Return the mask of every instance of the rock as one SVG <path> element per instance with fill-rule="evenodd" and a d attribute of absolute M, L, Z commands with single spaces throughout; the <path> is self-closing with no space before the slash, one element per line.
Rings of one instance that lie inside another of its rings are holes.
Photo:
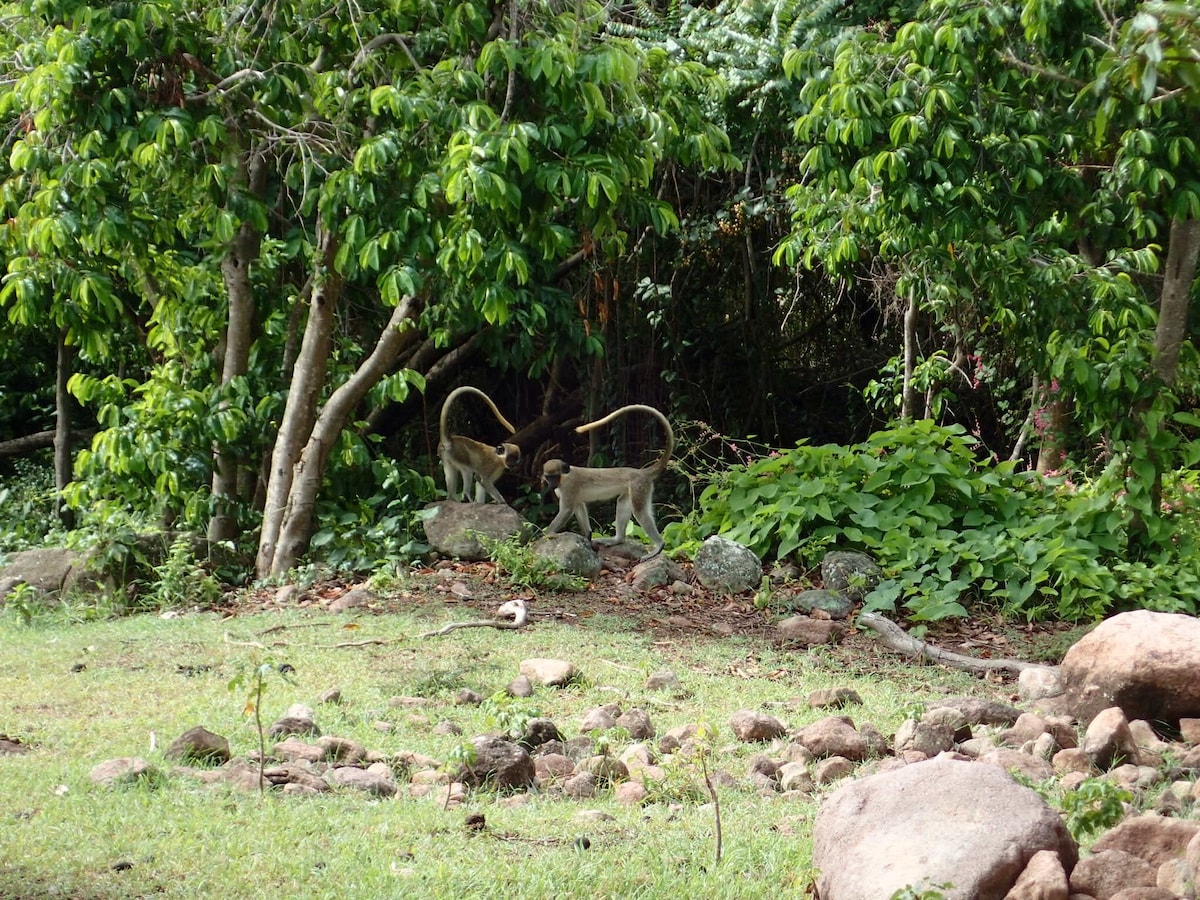
<path fill-rule="evenodd" d="M 1068 900 L 1069 892 L 1068 879 L 1057 853 L 1047 850 L 1040 850 L 1032 856 L 1011 890 L 1005 895 L 1004 900 Z"/>
<path fill-rule="evenodd" d="M 949 883 L 944 895 L 950 900 L 1001 900 L 1021 876 L 1026 860 L 1042 849 L 1057 854 L 1065 870 L 1074 866 L 1078 853 L 1058 814 L 1034 792 L 993 767 L 942 757 L 851 781 L 824 800 L 814 822 L 812 863 L 820 873 L 817 886 L 821 900 L 859 900 L 863 898 L 886 898 L 907 887 L 930 888 Z"/>
<path fill-rule="evenodd" d="M 92 783 L 109 788 L 120 785 L 131 784 L 143 780 L 156 778 L 159 772 L 144 759 L 139 757 L 127 757 L 107 760 L 94 766 L 89 773 L 89 778 Z"/>
<path fill-rule="evenodd" d="M 328 773 L 328 780 L 332 785 L 362 791 L 380 797 L 389 797 L 395 794 L 398 788 L 390 772 L 380 763 L 364 769 L 351 766 L 335 767 Z"/>
<path fill-rule="evenodd" d="M 536 749 L 552 741 L 562 741 L 563 737 L 556 725 L 552 720 L 544 718 L 534 718 L 526 722 L 525 729 L 517 743 L 528 752 L 532 752 Z"/>
<path fill-rule="evenodd" d="M 882 571 L 870 555 L 857 551 L 842 551 L 834 550 L 827 552 L 821 563 L 822 581 L 826 589 L 845 595 L 851 602 L 858 602 L 880 582 Z"/>
<path fill-rule="evenodd" d="M 743 709 L 735 712 L 731 717 L 729 723 L 734 735 L 740 740 L 746 742 L 759 742 L 773 740 L 784 735 L 787 729 L 779 720 L 769 715 L 748 709 Z"/>
<path fill-rule="evenodd" d="M 849 705 L 862 705 L 862 700 L 859 694 L 852 688 L 832 688 L 813 690 L 807 698 L 808 705 L 813 708 L 843 708 Z"/>
<path fill-rule="evenodd" d="M 331 736 L 322 736 L 316 743 L 323 753 L 325 759 L 338 764 L 347 765 L 355 765 L 365 760 L 367 756 L 367 749 L 361 744 L 352 740 Z"/>
<path fill-rule="evenodd" d="M 473 739 L 472 743 L 474 750 L 473 759 L 470 765 L 461 767 L 454 780 L 473 787 L 485 787 L 497 790 L 511 790 L 526 787 L 533 784 L 535 772 L 532 758 L 525 750 L 515 743 L 491 736 L 481 736 Z"/>
<path fill-rule="evenodd" d="M 1186 857 L 1189 845 L 1200 832 L 1200 821 L 1170 818 L 1151 814 L 1145 814 L 1126 819 L 1095 841 L 1092 847 L 1093 852 L 1108 850 L 1121 850 L 1134 855 L 1145 861 L 1155 870 L 1168 860 Z"/>
<path fill-rule="evenodd" d="M 629 776 L 629 771 L 626 765 L 617 758 L 603 755 L 598 755 L 582 759 L 575 768 L 580 772 L 588 772 L 595 776 L 598 784 L 611 784 L 627 780 Z"/>
<path fill-rule="evenodd" d="M 1183 742 L 1190 745 L 1200 744 L 1200 718 L 1192 717 L 1180 717 L 1179 724 L 1180 737 Z"/>
<path fill-rule="evenodd" d="M 1085 735 L 1083 748 L 1099 769 L 1107 770 L 1124 763 L 1139 764 L 1139 753 L 1127 720 L 1120 707 L 1112 707 L 1097 713 L 1088 726 Z"/>
<path fill-rule="evenodd" d="M 215 734 L 200 726 L 195 726 L 175 739 L 169 746 L 164 754 L 166 758 L 184 763 L 198 763 L 214 765 L 222 765 L 230 760 L 231 756 L 229 741 L 225 738 Z"/>
<path fill-rule="evenodd" d="M 926 712 L 940 708 L 952 708 L 961 713 L 964 721 L 967 725 L 1012 726 L 1022 713 L 1021 709 L 996 701 L 967 697 L 931 701 L 926 706 Z"/>
<path fill-rule="evenodd" d="M 580 733 L 586 733 L 596 731 L 606 731 L 616 726 L 616 721 L 610 711 L 604 707 L 596 707 L 585 712 L 580 723 Z"/>
<path fill-rule="evenodd" d="M 539 658 L 532 658 L 521 661 L 519 665 L 519 672 L 537 683 L 547 686 L 558 687 L 567 685 L 576 677 L 577 673 L 573 664 L 562 660 Z"/>
<path fill-rule="evenodd" d="M 338 688 L 330 688 L 323 692 L 319 698 L 319 702 L 323 704 L 338 705 L 342 704 L 343 700 L 342 691 Z"/>
<path fill-rule="evenodd" d="M 442 556 L 468 560 L 488 559 L 488 552 L 481 542 L 479 537 L 494 542 L 502 542 L 527 533 L 531 526 L 522 516 L 510 507 L 496 503 L 464 503 L 448 500 L 427 505 L 426 509 L 434 511 L 431 515 L 421 518 L 429 545 Z"/>
<path fill-rule="evenodd" d="M 530 546 L 535 557 L 548 563 L 557 571 L 588 579 L 594 578 L 601 570 L 603 561 L 588 539 L 571 531 L 541 537 Z"/>
<path fill-rule="evenodd" d="M 1052 777 L 1053 769 L 1048 761 L 1017 750 L 1001 747 L 987 752 L 979 756 L 975 762 L 998 768 L 1006 772 L 1014 773 L 1034 781 L 1041 781 Z"/>
<path fill-rule="evenodd" d="M 574 774 L 576 770 L 576 765 L 572 760 L 562 754 L 544 754 L 533 757 L 536 777 L 540 780 L 545 781 L 560 780 Z"/>
<path fill-rule="evenodd" d="M 707 538 L 696 553 L 693 564 L 693 570 L 699 583 L 709 590 L 728 595 L 741 593 L 758 588 L 762 577 L 762 564 L 758 557 L 747 548 L 731 540 L 718 536 Z"/>
<path fill-rule="evenodd" d="M 521 698 L 527 698 L 532 696 L 534 691 L 533 682 L 529 676 L 522 674 L 515 678 L 507 684 L 504 691 L 512 697 Z"/>
<path fill-rule="evenodd" d="M 327 606 L 327 610 L 332 613 L 341 613 L 353 609 L 370 605 L 378 600 L 378 596 L 375 592 L 365 588 L 357 587 L 349 590 L 332 600 Z"/>
<path fill-rule="evenodd" d="M 780 766 L 775 773 L 775 778 L 781 791 L 795 791 L 810 792 L 814 790 L 815 786 L 814 778 L 810 775 L 805 765 L 798 762 L 787 762 Z"/>
<path fill-rule="evenodd" d="M 304 735 L 319 735 L 320 731 L 311 718 L 298 718 L 285 716 L 277 720 L 268 727 L 267 732 L 268 737 L 275 739 L 295 734 Z"/>
<path fill-rule="evenodd" d="M 955 745 L 955 723 L 943 721 L 919 721 L 909 719 L 900 724 L 894 739 L 894 750 L 898 755 L 908 751 L 915 750 L 930 758 L 950 749 Z M 953 715 L 958 715 L 954 710 L 943 710 Z"/>
<path fill-rule="evenodd" d="M 651 739 L 655 736 L 656 730 L 647 712 L 639 708 L 633 708 L 619 715 L 616 720 L 616 726 L 627 730 L 631 740 L 639 741 Z"/>
<path fill-rule="evenodd" d="M 673 671 L 665 670 L 653 673 L 647 678 L 646 689 L 653 691 L 669 691 L 675 693 L 681 693 L 683 690 L 681 682 L 677 676 Z"/>
<path fill-rule="evenodd" d="M 1067 651 L 1061 669 L 1064 701 L 1073 715 L 1087 724 L 1104 709 L 1119 706 L 1127 718 L 1176 723 L 1182 718 L 1200 716 L 1200 680 L 1194 676 L 1200 669 L 1200 619 L 1187 615 L 1139 610 L 1119 614 L 1104 621 Z"/>
<path fill-rule="evenodd" d="M 815 763 L 813 767 L 812 779 L 816 785 L 825 785 L 846 777 L 852 774 L 855 767 L 852 761 L 841 756 L 832 756 Z"/>
<path fill-rule="evenodd" d="M 98 586 L 96 573 L 87 565 L 93 552 L 62 548 L 41 548 L 31 550 L 17 551 L 6 554 L 6 565 L 0 568 L 0 606 L 6 595 L 19 585 L 28 584 L 41 594 L 59 595 L 76 588 L 89 589 Z"/>
<path fill-rule="evenodd" d="M 1048 727 L 1045 719 L 1034 713 L 1022 713 L 1012 727 L 1003 732 L 999 736 L 999 741 L 1008 746 L 1020 747 L 1026 743 L 1034 740 L 1047 732 Z"/>
<path fill-rule="evenodd" d="M 30 752 L 30 747 L 19 740 L 6 734 L 0 733 L 0 756 L 9 755 L 21 755 Z"/>
<path fill-rule="evenodd" d="M 853 601 L 845 595 L 831 590 L 821 589 L 813 589 L 799 592 L 791 598 L 792 605 L 805 612 L 819 610 L 827 614 L 833 619 L 844 620 L 848 618 L 853 609 Z"/>
<path fill-rule="evenodd" d="M 325 759 L 325 749 L 315 744 L 307 744 L 295 738 L 288 738 L 271 747 L 271 755 L 278 760 L 286 760 L 293 762 L 300 760 L 306 760 L 310 762 L 319 762 Z"/>
<path fill-rule="evenodd" d="M 1055 667 L 1030 667 L 1022 670 L 1018 676 L 1018 697 L 1025 702 L 1031 702 L 1057 696 L 1063 692 L 1059 669 Z"/>
<path fill-rule="evenodd" d="M 1080 861 L 1071 874 L 1070 887 L 1072 892 L 1087 894 L 1099 900 L 1110 900 L 1119 890 L 1135 887 L 1152 887 L 1156 885 L 1156 871 L 1149 863 L 1133 854 L 1118 850 L 1101 850 Z"/>
<path fill-rule="evenodd" d="M 635 781 L 628 781 L 617 785 L 614 791 L 613 797 L 616 803 L 626 806 L 633 806 L 640 805 L 646 801 L 649 792 L 643 784 Z"/>
<path fill-rule="evenodd" d="M 657 587 L 666 586 L 683 580 L 685 574 L 681 566 L 664 553 L 639 563 L 632 569 L 630 581 L 634 589 L 640 591 L 647 591 Z"/>
<path fill-rule="evenodd" d="M 793 616 L 780 621 L 776 627 L 779 637 L 785 642 L 807 648 L 835 642 L 843 636 L 846 629 L 842 623 L 831 620 L 818 619 L 807 616 Z"/>
<path fill-rule="evenodd" d="M 809 725 L 795 733 L 793 740 L 807 749 L 817 758 L 841 756 L 851 760 L 860 761 L 867 758 L 867 742 L 855 728 L 851 719 L 844 716 L 825 717 Z"/>
<path fill-rule="evenodd" d="M 595 775 L 589 772 L 580 772 L 564 780 L 562 785 L 564 794 L 569 797 L 577 799 L 585 799 L 593 797 L 599 792 L 599 781 Z"/>
<path fill-rule="evenodd" d="M 454 696 L 453 701 L 455 705 L 466 705 L 475 706 L 479 705 L 483 702 L 484 698 L 481 694 L 468 688 L 462 688 L 457 691 Z"/>

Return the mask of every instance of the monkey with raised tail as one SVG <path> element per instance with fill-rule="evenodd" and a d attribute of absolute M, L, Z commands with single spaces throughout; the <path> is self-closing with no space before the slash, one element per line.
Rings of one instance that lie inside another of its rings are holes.
<path fill-rule="evenodd" d="M 520 460 L 520 448 L 511 442 L 491 445 L 460 435 L 448 433 L 448 414 L 453 403 L 460 394 L 471 393 L 482 398 L 500 423 L 512 434 L 517 430 L 505 419 L 489 396 L 480 389 L 470 386 L 460 386 L 451 392 L 442 406 L 438 455 L 442 462 L 448 499 L 457 500 L 461 482 L 463 502 L 471 502 L 474 486 L 474 502 L 484 503 L 489 496 L 502 505 L 508 503 L 495 486 L 496 479 Z"/>
<path fill-rule="evenodd" d="M 664 450 L 655 462 L 643 468 L 623 467 L 596 468 L 570 465 L 560 459 L 548 460 L 543 467 L 543 484 L 559 499 L 559 510 L 547 529 L 548 534 L 558 533 L 573 514 L 585 538 L 590 540 L 592 533 L 587 504 L 616 499 L 616 537 L 597 541 L 602 544 L 623 543 L 631 516 L 653 541 L 652 551 L 641 560 L 653 558 L 663 551 L 664 542 L 655 522 L 653 503 L 653 483 L 665 470 L 674 448 L 675 439 L 671 424 L 660 411 L 650 406 L 635 404 L 621 407 L 604 417 L 576 428 L 576 433 L 584 433 L 607 424 L 616 418 L 633 411 L 646 412 L 656 417 L 663 426 L 666 437 Z"/>

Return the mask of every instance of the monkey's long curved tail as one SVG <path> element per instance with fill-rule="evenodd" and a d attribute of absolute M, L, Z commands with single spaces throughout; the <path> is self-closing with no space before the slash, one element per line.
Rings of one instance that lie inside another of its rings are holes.
<path fill-rule="evenodd" d="M 515 433 L 516 429 L 509 422 L 499 411 L 497 407 L 488 395 L 480 389 L 467 385 L 456 387 L 448 396 L 442 406 L 440 418 L 440 430 L 439 434 L 441 443 L 445 444 L 449 437 L 447 429 L 449 411 L 454 401 L 460 394 L 467 393 L 475 394 L 484 400 L 500 423 L 511 433 Z"/>
<path fill-rule="evenodd" d="M 657 418 L 663 427 L 666 438 L 665 446 L 659 458 L 647 468 L 661 474 L 665 469 L 672 455 L 675 444 L 675 438 L 672 426 L 663 413 L 654 407 L 641 404 L 634 404 L 621 407 L 598 420 L 579 426 L 574 430 L 578 433 L 583 433 L 605 425 L 618 417 L 630 412 L 637 411 L 646 412 Z"/>

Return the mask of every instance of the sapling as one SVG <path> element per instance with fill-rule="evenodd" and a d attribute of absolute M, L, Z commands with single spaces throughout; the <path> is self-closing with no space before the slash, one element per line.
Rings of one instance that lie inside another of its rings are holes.
<path fill-rule="evenodd" d="M 269 659 L 252 666 L 242 666 L 227 686 L 231 692 L 245 689 L 247 693 L 243 713 L 246 717 L 253 716 L 259 744 L 258 776 L 260 794 L 265 793 L 265 732 L 262 721 L 261 712 L 262 697 L 268 686 L 268 679 L 274 674 L 290 683 L 290 673 L 294 671 L 293 667 L 287 663 L 277 664 Z"/>

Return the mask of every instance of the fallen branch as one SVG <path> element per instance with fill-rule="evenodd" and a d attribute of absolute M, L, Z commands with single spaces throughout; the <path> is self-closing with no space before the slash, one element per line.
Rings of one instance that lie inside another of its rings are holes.
<path fill-rule="evenodd" d="M 497 616 L 509 616 L 513 618 L 500 618 L 449 623 L 438 630 L 424 633 L 420 637 L 425 638 L 443 635 L 460 628 L 477 627 L 490 627 L 502 630 L 517 630 L 526 626 L 528 615 L 523 599 L 514 599 L 500 606 L 497 612 Z"/>
<path fill-rule="evenodd" d="M 857 619 L 857 623 L 875 632 L 884 647 L 912 658 L 923 657 L 931 661 L 977 673 L 1002 672 L 1017 674 L 1026 669 L 1044 667 L 1038 664 L 1014 659 L 984 659 L 951 652 L 913 638 L 897 625 L 879 614 L 871 612 L 862 612 Z"/>
<path fill-rule="evenodd" d="M 396 639 L 367 639 L 356 641 L 342 642 L 331 645 L 326 645 L 328 649 L 355 648 L 375 645 L 387 645 L 402 642 L 402 638 Z"/>
<path fill-rule="evenodd" d="M 333 623 L 325 622 L 307 622 L 305 623 L 300 623 L 282 624 L 271 626 L 258 632 L 260 636 L 274 633 L 285 630 L 291 629 L 317 627 L 327 627 Z"/>

